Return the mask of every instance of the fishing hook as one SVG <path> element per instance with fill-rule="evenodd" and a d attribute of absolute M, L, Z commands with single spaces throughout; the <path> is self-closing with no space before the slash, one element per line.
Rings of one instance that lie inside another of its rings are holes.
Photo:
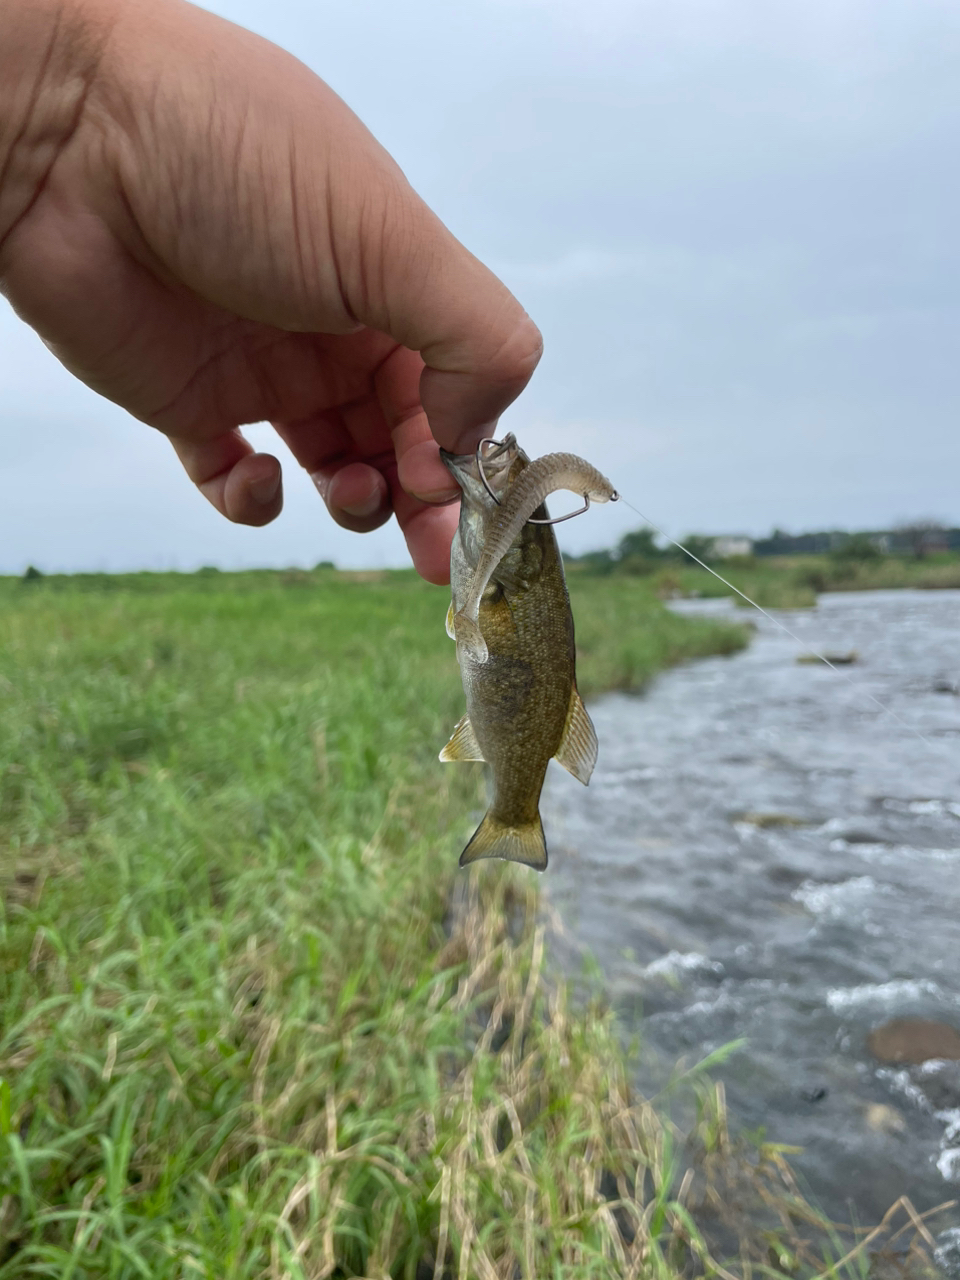
<path fill-rule="evenodd" d="M 483 466 L 482 451 L 484 445 L 489 444 L 502 448 L 503 442 L 499 442 L 492 438 L 484 438 L 478 444 L 476 451 L 476 460 L 480 478 L 487 492 L 497 505 L 501 505 L 500 499 L 496 496 L 486 478 Z M 585 513 L 589 509 L 590 501 L 588 495 L 584 494 L 584 507 L 560 517 L 541 519 L 530 517 L 527 522 L 539 525 L 555 525 Z"/>

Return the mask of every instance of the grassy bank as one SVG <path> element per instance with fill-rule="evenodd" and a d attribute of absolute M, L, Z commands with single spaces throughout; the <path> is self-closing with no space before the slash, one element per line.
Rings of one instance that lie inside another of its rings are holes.
<path fill-rule="evenodd" d="M 497 864 L 467 877 L 455 865 L 482 802 L 480 769 L 438 765 L 437 753 L 463 708 L 453 647 L 443 632 L 444 594 L 404 574 L 361 577 L 321 572 L 0 581 L 0 1276 L 241 1280 L 339 1276 L 588 1277 L 676 1274 L 703 1250 L 688 1211 L 697 1196 L 722 1218 L 730 1198 L 716 1192 L 733 1168 L 748 1172 L 753 1194 L 792 1195 L 783 1160 L 771 1146 L 731 1164 L 720 1098 L 703 1086 L 700 1123 L 681 1165 L 669 1127 L 631 1091 L 610 1018 L 598 1008 L 571 1014 L 562 990 L 542 982 L 535 877 Z M 663 664 L 741 645 L 739 629 L 666 615 L 645 582 L 574 584 L 585 690 L 638 686 Z"/>
<path fill-rule="evenodd" d="M 960 588 L 960 555 L 946 551 L 919 559 L 905 556 L 885 555 L 863 560 L 834 555 L 767 557 L 739 557 L 708 561 L 715 570 L 758 603 L 769 608 L 800 608 L 814 606 L 817 595 L 824 592 L 896 589 L 902 588 L 929 589 Z M 704 569 L 678 555 L 657 560 L 630 559 L 622 564 L 606 564 L 602 576 L 589 561 L 574 562 L 567 568 L 571 581 L 624 581 L 639 576 L 659 598 L 696 595 L 711 599 L 732 594 L 728 588 Z"/>

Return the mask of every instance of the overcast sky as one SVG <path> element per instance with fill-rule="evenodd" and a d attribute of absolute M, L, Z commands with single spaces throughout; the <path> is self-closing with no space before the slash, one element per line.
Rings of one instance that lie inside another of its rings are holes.
<path fill-rule="evenodd" d="M 934 0 L 658 0 L 348 0 L 220 0 L 210 8 L 282 44 L 330 82 L 396 157 L 413 184 L 465 244 L 502 276 L 545 332 L 545 357 L 528 391 L 503 420 L 531 454 L 574 448 L 604 470 L 628 498 L 674 535 L 694 531 L 763 533 L 771 527 L 881 527 L 913 515 L 960 521 L 960 4 Z M 237 529 L 218 516 L 186 481 L 165 441 L 75 382 L 0 300 L 0 434 L 6 471 L 0 507 L 0 572 L 21 572 L 29 561 L 49 570 L 312 564 L 329 558 L 341 565 L 404 564 L 403 542 L 393 526 L 362 538 L 334 527 L 308 481 L 286 466 L 286 511 L 268 530 Z M 563 544 L 574 551 L 609 544 L 639 521 L 620 504 L 563 525 Z M 250 438 L 268 448 L 269 428 L 253 428 Z"/>

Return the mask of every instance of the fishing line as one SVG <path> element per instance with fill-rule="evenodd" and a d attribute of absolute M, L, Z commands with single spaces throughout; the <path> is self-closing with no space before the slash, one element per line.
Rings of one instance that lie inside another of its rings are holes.
<path fill-rule="evenodd" d="M 620 500 L 640 517 L 644 522 L 669 543 L 680 550 L 759 612 L 777 627 L 846 681 L 853 689 L 870 700 L 884 713 L 892 717 L 897 723 L 930 747 L 939 748 L 945 744 L 934 742 L 902 718 L 890 707 L 885 704 L 833 663 L 823 654 L 812 648 L 779 619 L 707 564 L 681 543 L 674 539 L 621 494 Z"/>

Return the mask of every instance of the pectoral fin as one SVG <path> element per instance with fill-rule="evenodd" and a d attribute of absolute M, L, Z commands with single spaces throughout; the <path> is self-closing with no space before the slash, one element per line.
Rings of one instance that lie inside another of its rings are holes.
<path fill-rule="evenodd" d="M 474 729 L 468 716 L 464 715 L 458 723 L 450 739 L 441 752 L 439 758 L 443 762 L 484 761 L 484 756 L 475 735 Z"/>
<path fill-rule="evenodd" d="M 450 638 L 455 640 L 456 636 L 454 628 L 454 609 L 452 599 L 447 610 L 445 626 L 446 633 Z"/>
<path fill-rule="evenodd" d="M 541 548 L 534 542 L 524 547 L 522 556 L 510 551 L 501 561 L 492 574 L 492 582 L 499 584 L 508 595 L 519 596 L 529 591 L 540 576 L 543 556 Z"/>
<path fill-rule="evenodd" d="M 478 624 L 469 617 L 467 612 L 464 608 L 455 615 L 454 620 L 455 637 L 458 648 L 458 661 L 463 653 L 476 663 L 485 663 L 488 659 L 488 649 Z"/>
<path fill-rule="evenodd" d="M 560 747 L 555 756 L 556 760 L 584 785 L 588 784 L 597 760 L 598 742 L 595 729 L 575 686 L 572 690 L 567 719 Z"/>

